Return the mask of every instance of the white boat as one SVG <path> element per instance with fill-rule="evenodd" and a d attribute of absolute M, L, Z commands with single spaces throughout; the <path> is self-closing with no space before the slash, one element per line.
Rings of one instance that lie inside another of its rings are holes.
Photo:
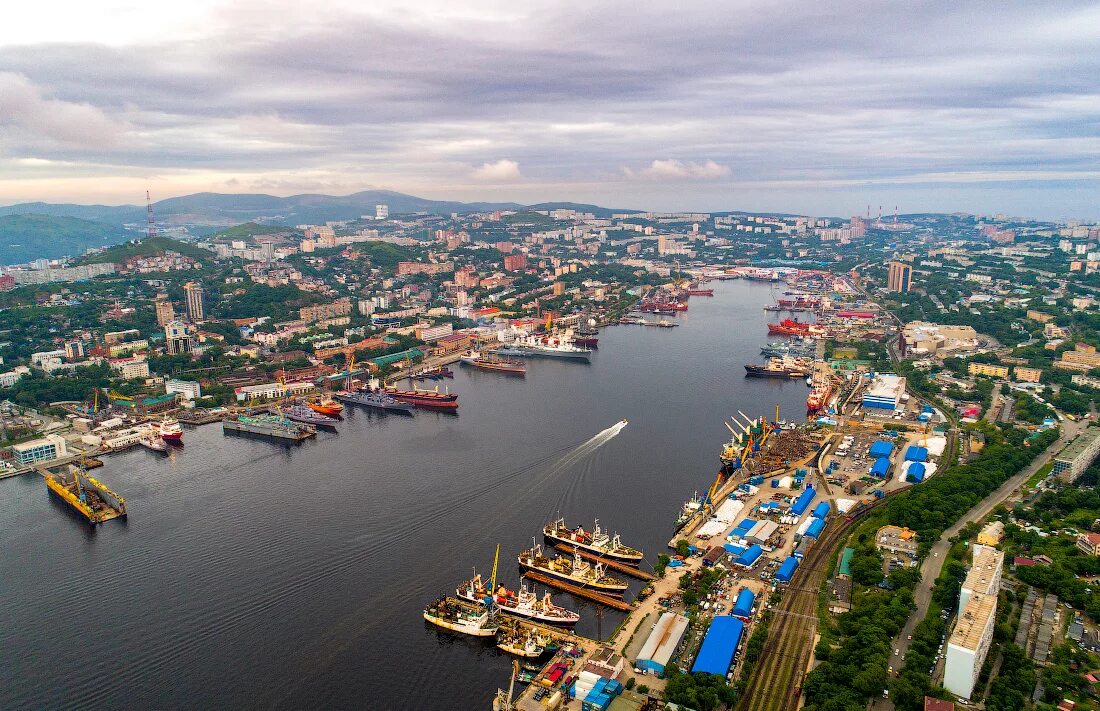
<path fill-rule="evenodd" d="M 170 417 L 166 417 L 160 422 L 155 422 L 151 423 L 152 427 L 159 437 L 164 441 L 181 442 L 183 434 L 182 428 L 177 420 Z"/>
<path fill-rule="evenodd" d="M 139 443 L 146 448 L 159 453 L 163 453 L 167 452 L 167 444 L 164 439 L 161 438 L 151 431 L 149 435 L 139 440 Z"/>
<path fill-rule="evenodd" d="M 473 578 L 460 584 L 455 591 L 459 598 L 480 604 L 495 603 L 500 610 L 509 614 L 550 624 L 562 626 L 572 626 L 580 620 L 580 614 L 552 603 L 550 593 L 546 592 L 540 600 L 534 592 L 528 590 L 526 583 L 522 584 L 519 591 L 511 591 L 503 586 L 498 587 L 494 594 L 490 594 L 480 575 L 475 572 Z"/>
<path fill-rule="evenodd" d="M 591 354 L 591 349 L 576 346 L 567 340 L 556 336 L 531 336 L 518 336 L 511 342 L 500 346 L 494 352 L 499 355 L 515 357 L 542 357 L 571 359 L 589 361 Z"/>

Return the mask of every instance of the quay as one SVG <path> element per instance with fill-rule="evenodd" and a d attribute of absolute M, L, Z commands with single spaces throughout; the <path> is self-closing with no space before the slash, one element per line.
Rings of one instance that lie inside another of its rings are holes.
<path fill-rule="evenodd" d="M 641 580 L 650 581 L 656 580 L 656 575 L 621 562 L 602 557 L 598 555 L 585 550 L 578 549 L 563 543 L 559 543 L 554 546 L 559 551 L 571 555 L 575 553 L 581 557 L 589 561 L 601 564 L 605 567 Z"/>
<path fill-rule="evenodd" d="M 534 571 L 526 571 L 523 576 L 533 581 L 556 588 L 582 598 L 590 600 L 621 611 L 631 611 L 635 605 L 618 598 L 611 597 L 595 591 L 558 580 Z"/>

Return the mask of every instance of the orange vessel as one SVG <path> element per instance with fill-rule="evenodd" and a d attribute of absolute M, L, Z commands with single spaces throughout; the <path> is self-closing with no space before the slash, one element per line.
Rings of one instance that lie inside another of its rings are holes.
<path fill-rule="evenodd" d="M 343 410 L 343 405 L 329 398 L 327 398 L 318 402 L 312 401 L 307 402 L 308 407 L 312 410 L 328 417 L 339 417 Z"/>

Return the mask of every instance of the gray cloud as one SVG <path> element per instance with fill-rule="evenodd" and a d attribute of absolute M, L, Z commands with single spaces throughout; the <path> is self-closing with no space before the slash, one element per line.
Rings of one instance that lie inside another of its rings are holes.
<path fill-rule="evenodd" d="M 0 140 L 0 158 L 58 161 L 53 174 L 62 181 L 73 161 L 99 166 L 103 175 L 183 170 L 219 173 L 221 184 L 244 172 L 243 182 L 285 192 L 300 186 L 375 184 L 457 197 L 606 199 L 621 205 L 653 199 L 668 207 L 753 207 L 729 203 L 784 190 L 788 210 L 836 199 L 839 213 L 870 192 L 944 200 L 943 194 L 905 188 L 917 183 L 952 184 L 951 173 L 978 177 L 954 204 L 914 205 L 914 209 L 966 209 L 966 196 L 992 196 L 1006 182 L 1089 181 L 1100 156 L 1100 32 L 1100 5 L 1083 2 L 1040 7 L 1032 3 L 796 3 L 706 2 L 683 6 L 616 3 L 471 7 L 464 13 L 410 9 L 406 12 L 266 12 L 259 5 L 237 4 L 213 16 L 207 36 L 111 47 L 89 43 L 0 47 L 0 76 L 22 80 L 19 132 Z M 473 165 L 483 183 L 509 182 L 489 196 L 467 185 Z M 517 166 L 493 178 L 503 155 Z M 1078 197 L 1083 212 L 1100 209 Z M 50 113 L 47 123 L 25 117 Z"/>

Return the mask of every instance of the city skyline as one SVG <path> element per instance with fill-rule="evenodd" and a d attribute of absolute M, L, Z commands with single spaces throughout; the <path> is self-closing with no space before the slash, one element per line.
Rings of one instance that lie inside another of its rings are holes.
<path fill-rule="evenodd" d="M 1047 219 L 1097 217 L 1100 98 L 1089 79 L 1099 68 L 1100 4 L 1072 3 L 1058 6 L 957 4 L 837 6 L 827 11 L 791 4 L 724 3 L 679 10 L 606 3 L 597 7 L 489 2 L 396 4 L 327 2 L 323 14 L 291 4 L 205 1 L 169 10 L 119 0 L 93 8 L 63 1 L 20 6 L 0 33 L 0 87 L 7 109 L 0 122 L 0 205 L 26 201 L 134 204 L 147 188 L 160 197 L 196 192 L 345 194 L 376 187 L 438 199 L 520 202 L 571 201 L 647 210 L 750 210 L 843 216 L 873 211 L 1002 213 Z"/>

